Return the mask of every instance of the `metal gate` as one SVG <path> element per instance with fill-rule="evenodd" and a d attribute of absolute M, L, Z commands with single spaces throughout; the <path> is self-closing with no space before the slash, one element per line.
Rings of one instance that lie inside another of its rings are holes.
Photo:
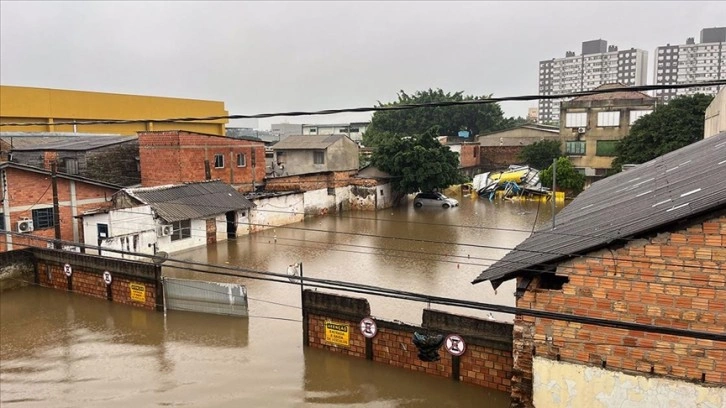
<path fill-rule="evenodd" d="M 165 277 L 162 279 L 164 294 L 164 303 L 165 313 L 167 309 L 189 311 L 222 315 L 243 316 L 248 316 L 248 300 L 245 286 L 237 284 L 200 281 Z"/>

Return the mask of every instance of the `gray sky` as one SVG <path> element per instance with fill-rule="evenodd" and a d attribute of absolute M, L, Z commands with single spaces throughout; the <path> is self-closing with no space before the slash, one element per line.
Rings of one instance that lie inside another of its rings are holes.
<path fill-rule="evenodd" d="M 649 84 L 652 79 L 653 51 L 657 45 L 684 43 L 687 37 L 698 37 L 701 28 L 726 25 L 726 2 L 283 2 L 33 2 L 1 1 L 0 6 L 0 80 L 1 84 L 218 100 L 224 101 L 229 112 L 237 114 L 366 106 L 395 99 L 398 89 L 410 92 L 435 87 L 469 94 L 502 96 L 537 93 L 538 61 L 563 56 L 568 49 L 580 53 L 580 42 L 600 38 L 622 48 L 637 47 L 649 51 Z M 260 119 L 258 128 L 267 130 L 272 122 L 342 122 L 368 119 L 370 114 L 351 114 L 322 117 Z M 523 116 L 534 101 L 503 104 L 506 115 Z"/>

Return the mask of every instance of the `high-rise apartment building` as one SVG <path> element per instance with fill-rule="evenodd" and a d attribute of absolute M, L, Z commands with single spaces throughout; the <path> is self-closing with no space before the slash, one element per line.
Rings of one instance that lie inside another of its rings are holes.
<path fill-rule="evenodd" d="M 688 38 L 685 44 L 679 45 L 669 45 L 661 46 L 656 49 L 654 79 L 654 83 L 658 85 L 669 85 L 726 79 L 726 27 L 704 28 L 700 34 L 700 42 L 696 43 L 694 38 Z M 666 101 L 678 95 L 689 95 L 697 93 L 716 94 L 721 87 L 715 86 L 660 90 L 656 91 L 656 96 Z"/>
<path fill-rule="evenodd" d="M 633 48 L 621 51 L 617 47 L 612 45 L 608 46 L 607 41 L 600 39 L 583 42 L 581 55 L 576 55 L 575 51 L 568 51 L 564 57 L 539 62 L 539 95 L 554 95 L 591 90 L 606 83 L 620 83 L 631 86 L 637 86 L 646 84 L 647 70 L 647 51 Z M 559 122 L 560 106 L 561 100 L 539 100 L 539 123 Z"/>

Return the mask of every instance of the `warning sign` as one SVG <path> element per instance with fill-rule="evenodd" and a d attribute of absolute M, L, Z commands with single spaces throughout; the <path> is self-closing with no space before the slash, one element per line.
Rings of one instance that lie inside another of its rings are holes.
<path fill-rule="evenodd" d="M 345 323 L 337 323 L 330 321 L 325 321 L 325 341 L 331 344 L 349 347 L 350 343 L 350 339 L 349 335 L 350 331 L 350 325 Z"/>
<path fill-rule="evenodd" d="M 129 283 L 130 295 L 131 300 L 141 302 L 146 302 L 146 293 L 144 284 L 134 283 Z"/>

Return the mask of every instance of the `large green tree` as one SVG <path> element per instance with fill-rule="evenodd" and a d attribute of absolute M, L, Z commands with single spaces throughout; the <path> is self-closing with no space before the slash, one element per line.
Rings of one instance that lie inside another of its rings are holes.
<path fill-rule="evenodd" d="M 448 147 L 441 144 L 435 139 L 435 133 L 427 132 L 419 135 L 406 137 L 392 137 L 384 138 L 373 152 L 372 157 L 372 164 L 393 176 L 392 187 L 396 192 L 407 194 L 422 191 L 432 191 L 465 182 L 465 178 L 461 175 L 458 169 L 459 162 L 457 153 L 451 151 Z"/>
<path fill-rule="evenodd" d="M 378 111 L 373 114 L 370 125 L 367 129 L 363 141 L 364 146 L 376 146 L 389 137 L 401 137 L 419 135 L 434 130 L 437 136 L 457 136 L 459 131 L 468 131 L 472 137 L 480 133 L 502 129 L 510 127 L 518 121 L 513 118 L 505 119 L 499 105 L 495 103 L 489 104 L 479 104 L 436 107 L 431 108 L 425 107 L 402 110 Z M 461 92 L 450 93 L 439 89 L 434 90 L 430 89 L 425 91 L 418 91 L 411 95 L 402 90 L 398 94 L 397 101 L 386 103 L 379 103 L 378 107 L 388 107 L 400 105 L 474 100 L 479 98 L 465 95 Z"/>
<path fill-rule="evenodd" d="M 704 125 L 704 114 L 713 97 L 701 93 L 691 96 L 676 97 L 666 104 L 657 106 L 651 114 L 642 117 L 636 121 L 630 130 L 630 134 L 621 140 L 617 148 L 617 156 L 613 163 L 613 171 L 619 171 L 625 163 L 639 164 L 646 162 L 667 153 L 703 139 Z"/>
<path fill-rule="evenodd" d="M 534 143 L 523 148 L 519 155 L 519 159 L 523 162 L 537 169 L 544 169 L 551 165 L 554 159 L 562 156 L 561 148 L 561 144 L 559 141 L 549 140 L 543 140 Z"/>
<path fill-rule="evenodd" d="M 577 171 L 567 157 L 559 157 L 556 163 L 556 186 L 558 190 L 569 190 L 575 193 L 579 193 L 583 190 L 585 181 L 585 176 Z M 540 173 L 540 179 L 543 186 L 551 187 L 553 180 L 553 171 L 552 164 Z"/>

